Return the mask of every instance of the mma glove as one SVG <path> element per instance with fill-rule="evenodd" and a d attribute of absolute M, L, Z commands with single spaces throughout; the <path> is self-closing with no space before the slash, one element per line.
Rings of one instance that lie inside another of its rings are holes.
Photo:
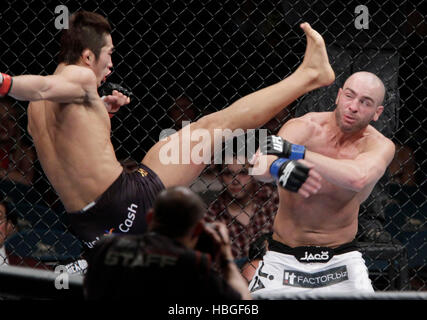
<path fill-rule="evenodd" d="M 268 155 L 275 155 L 280 158 L 284 158 L 292 160 L 304 159 L 305 155 L 305 146 L 301 145 L 293 144 L 284 139 L 279 136 L 272 135 L 267 137 L 266 143 L 261 146 L 261 153 Z"/>
<path fill-rule="evenodd" d="M 109 82 L 104 82 L 98 89 L 98 93 L 102 100 L 105 96 L 112 95 L 112 94 L 114 90 L 116 90 L 126 96 L 130 98 L 133 95 L 131 91 L 118 84 Z M 109 112 L 110 119 L 111 118 L 112 118 L 116 112 Z"/>
<path fill-rule="evenodd" d="M 120 92 L 124 95 L 130 98 L 132 96 L 132 92 L 129 90 L 118 84 L 109 82 L 105 82 L 98 88 L 98 92 L 100 96 L 100 97 L 105 96 L 112 95 L 112 93 L 115 89 L 116 90 Z"/>
<path fill-rule="evenodd" d="M 307 180 L 309 172 L 309 168 L 295 160 L 292 160 L 284 158 L 279 158 L 272 163 L 270 167 L 270 172 L 271 176 L 275 178 L 278 182 L 281 187 L 292 192 L 297 192 L 306 180 Z"/>

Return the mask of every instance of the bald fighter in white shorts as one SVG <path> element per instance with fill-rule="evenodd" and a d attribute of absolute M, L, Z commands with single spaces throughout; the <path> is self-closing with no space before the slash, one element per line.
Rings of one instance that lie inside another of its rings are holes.
<path fill-rule="evenodd" d="M 268 250 L 250 284 L 250 288 L 254 296 L 265 294 L 269 292 L 318 291 L 372 292 L 373 290 L 364 261 L 354 242 L 357 231 L 360 204 L 365 201 L 393 158 L 395 149 L 394 144 L 368 123 L 378 120 L 384 108 L 383 103 L 385 92 L 383 82 L 374 74 L 367 72 L 357 72 L 349 77 L 337 94 L 335 111 L 329 112 L 309 113 L 301 117 L 290 120 L 282 127 L 277 136 L 269 136 L 266 144 L 262 146 L 254 162 L 256 168 L 261 160 L 267 161 L 269 170 L 256 177 L 263 181 L 276 181 L 279 186 L 280 203 L 274 224 L 274 232 L 270 241 Z M 317 176 L 320 184 L 307 184 L 309 171 L 312 177 Z"/>

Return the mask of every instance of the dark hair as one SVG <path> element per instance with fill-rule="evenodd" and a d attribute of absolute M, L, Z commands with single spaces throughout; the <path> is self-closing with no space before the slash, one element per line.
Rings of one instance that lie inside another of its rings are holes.
<path fill-rule="evenodd" d="M 162 191 L 158 196 L 153 206 L 154 212 L 152 226 L 151 230 L 173 238 L 185 236 L 203 217 L 206 211 L 205 204 L 201 198 L 187 187 L 177 186 L 179 187 L 172 187 Z"/>
<path fill-rule="evenodd" d="M 73 14 L 70 18 L 69 25 L 69 29 L 64 29 L 61 38 L 61 48 L 58 61 L 59 63 L 74 64 L 78 62 L 82 53 L 86 49 L 91 50 L 94 54 L 96 59 L 98 59 L 101 49 L 105 44 L 104 36 L 111 33 L 111 27 L 108 21 L 102 16 L 96 13 L 84 11 L 80 11 Z"/>
<path fill-rule="evenodd" d="M 248 135 L 246 132 L 245 134 L 231 139 L 227 141 L 222 143 L 221 156 L 221 163 L 216 165 L 216 169 L 219 173 L 226 167 L 230 160 L 230 159 L 226 157 L 232 156 L 233 160 L 239 158 L 239 160 L 244 160 L 240 157 L 244 156 L 245 161 L 249 160 L 253 155 L 253 154 L 248 151 L 252 151 L 249 146 L 253 147 L 255 153 L 259 146 L 259 142 L 260 130 L 255 130 L 254 135 Z"/>

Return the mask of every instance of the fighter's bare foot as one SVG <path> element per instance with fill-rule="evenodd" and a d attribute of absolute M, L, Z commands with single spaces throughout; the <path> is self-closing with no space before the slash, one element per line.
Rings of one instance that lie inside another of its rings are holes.
<path fill-rule="evenodd" d="M 299 68 L 299 71 L 303 72 L 313 79 L 312 84 L 314 89 L 331 84 L 335 79 L 335 74 L 329 62 L 325 42 L 321 35 L 311 27 L 309 23 L 306 22 L 299 25 L 304 31 L 306 35 L 307 45 L 303 61 Z"/>

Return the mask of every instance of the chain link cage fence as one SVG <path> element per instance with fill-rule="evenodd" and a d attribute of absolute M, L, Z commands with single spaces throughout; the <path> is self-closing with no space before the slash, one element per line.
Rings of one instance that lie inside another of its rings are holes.
<path fill-rule="evenodd" d="M 113 56 L 114 72 L 109 79 L 133 91 L 132 103 L 112 119 L 112 140 L 118 159 L 129 168 L 141 160 L 150 147 L 156 143 L 162 130 L 176 127 L 181 120 L 195 121 L 203 115 L 222 109 L 240 97 L 281 80 L 295 69 L 302 60 L 306 41 L 298 25 L 307 20 L 325 39 L 331 64 L 336 74 L 336 81 L 331 86 L 314 91 L 296 101 L 264 126 L 273 134 L 289 119 L 313 111 L 329 111 L 333 109 L 337 91 L 351 73 L 362 70 L 374 72 L 384 81 L 387 89 L 384 114 L 373 125 L 396 144 L 396 155 L 391 165 L 360 210 L 358 236 L 375 290 L 427 290 L 427 249 L 426 152 L 427 148 L 425 83 L 426 77 L 426 3 L 422 1 L 367 1 L 361 6 L 359 1 L 286 1 L 261 0 L 253 1 L 81 1 L 10 1 L 2 5 L 0 39 L 0 70 L 12 75 L 27 74 L 51 75 L 56 68 L 60 33 L 57 22 L 60 14 L 81 10 L 94 11 L 107 17 L 113 28 L 112 35 L 116 50 Z M 2 98 L 1 103 L 0 143 L 1 191 L 16 225 L 16 232 L 8 234 L 0 227 L 3 260 L 7 258 L 9 264 L 50 270 L 59 263 L 78 259 L 82 249 L 79 240 L 70 232 L 64 208 L 43 172 L 27 130 L 26 103 Z M 271 219 L 257 220 L 258 227 L 250 227 L 248 217 L 238 198 L 232 196 L 228 183 L 237 185 L 261 207 L 275 210 L 276 186 L 260 186 L 251 180 L 242 182 L 233 168 L 209 166 L 191 187 L 204 198 L 216 219 L 225 218 L 231 212 L 242 211 L 227 221 L 236 249 L 235 253 L 239 258 L 254 257 L 259 253 L 254 245 L 261 235 L 271 231 Z"/>

